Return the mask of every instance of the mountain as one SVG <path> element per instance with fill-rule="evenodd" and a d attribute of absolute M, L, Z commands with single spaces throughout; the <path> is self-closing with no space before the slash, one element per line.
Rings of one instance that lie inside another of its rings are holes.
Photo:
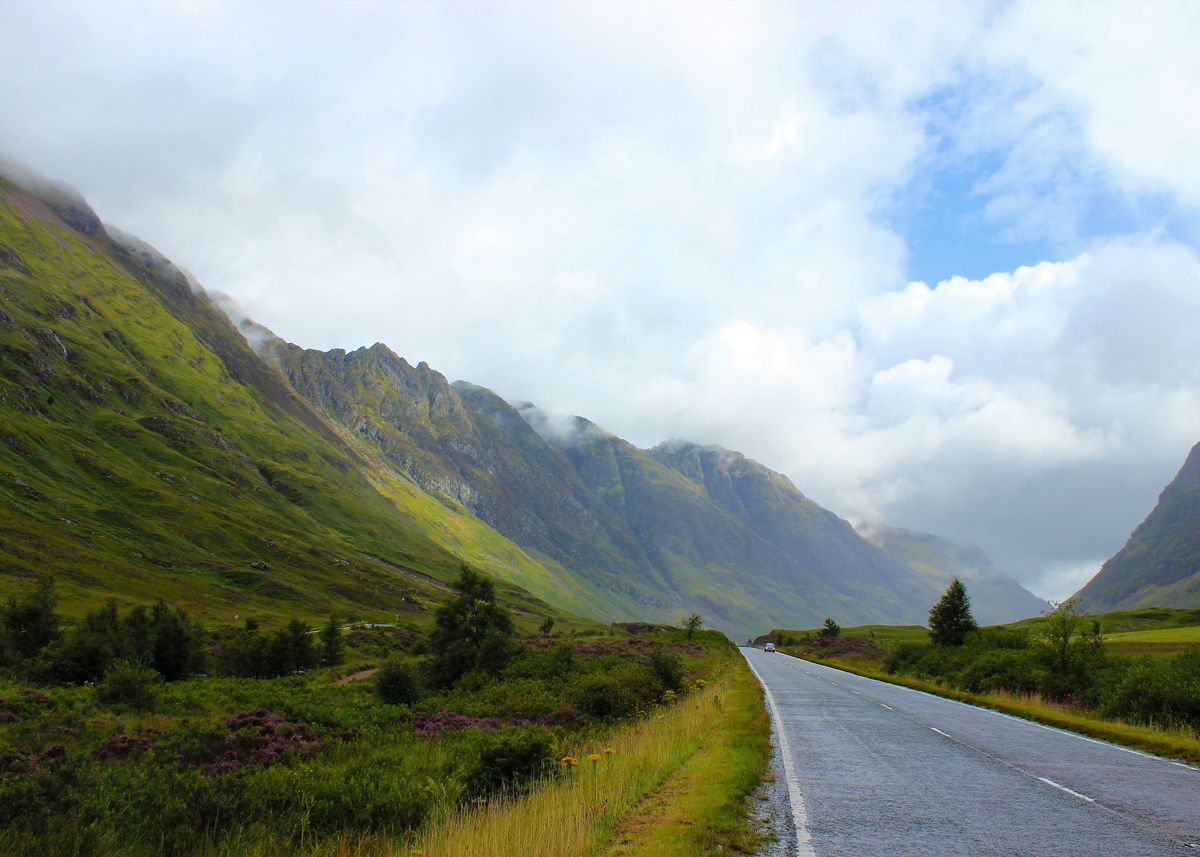
<path fill-rule="evenodd" d="M 259 350 L 320 413 L 350 435 L 367 440 L 395 466 L 450 508 L 465 509 L 551 567 L 564 569 L 586 594 L 587 605 L 569 605 L 603 618 L 635 617 L 673 622 L 686 612 L 699 611 L 709 623 L 739 634 L 787 620 L 819 620 L 831 612 L 856 622 L 921 617 L 937 594 L 925 581 L 860 538 L 850 525 L 803 497 L 786 478 L 725 449 L 674 443 L 644 451 L 579 417 L 562 426 L 529 404 L 514 407 L 490 391 L 464 382 L 452 383 L 422 362 L 414 367 L 382 344 L 349 352 L 307 350 L 269 335 L 260 337 Z"/>
<path fill-rule="evenodd" d="M 676 441 L 643 450 L 581 418 L 553 420 L 531 405 L 515 407 L 485 388 L 449 380 L 423 362 L 413 366 L 386 346 L 322 352 L 294 346 L 253 322 L 231 323 L 219 296 L 207 292 L 151 247 L 104 224 L 77 194 L 42 180 L 0 179 L 0 583 L 11 592 L 43 573 L 57 578 L 67 611 L 76 613 L 111 595 L 130 602 L 168 596 L 207 616 L 327 612 L 425 621 L 464 559 L 503 580 L 501 595 L 529 621 L 546 614 L 669 621 L 697 611 L 712 625 L 742 636 L 765 627 L 817 625 L 827 614 L 847 623 L 922 621 L 942 582 L 897 560 L 859 536 L 849 524 L 807 498 L 785 477 L 730 450 Z"/>
<path fill-rule="evenodd" d="M 465 559 L 505 578 L 502 596 L 527 615 L 556 612 L 528 589 L 554 596 L 574 585 L 466 512 L 444 506 L 395 469 L 371 446 L 342 435 L 257 354 L 208 295 L 150 247 L 106 228 L 78 194 L 37 179 L 0 177 L 0 586 L 11 594 L 40 574 L 55 577 L 65 612 L 78 613 L 110 596 L 134 603 L 166 596 L 207 617 L 232 621 L 235 613 L 275 616 L 339 613 L 420 621 L 441 598 Z"/>
<path fill-rule="evenodd" d="M 1105 563 L 1097 574 L 1074 597 L 1080 610 L 1091 613 L 1155 606 L 1182 608 L 1200 607 L 1200 442 L 1191 450 L 1178 474 L 1160 495 L 1157 504 L 1146 519 L 1136 528 L 1122 549 Z"/>
<path fill-rule="evenodd" d="M 867 538 L 886 553 L 920 574 L 941 592 L 957 576 L 967 587 L 976 620 L 982 625 L 1006 623 L 1042 614 L 1050 608 L 1050 604 L 1034 595 L 1013 579 L 997 572 L 988 556 L 977 546 L 959 543 L 931 534 L 890 527 L 878 527 L 868 532 Z"/>

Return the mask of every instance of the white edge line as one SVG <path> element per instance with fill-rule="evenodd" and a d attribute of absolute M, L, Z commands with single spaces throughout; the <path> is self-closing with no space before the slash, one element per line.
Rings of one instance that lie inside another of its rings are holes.
<path fill-rule="evenodd" d="M 1044 777 L 1038 777 L 1037 779 L 1053 787 L 1084 801 L 1091 803 L 1095 803 L 1094 799 L 1073 790 Z"/>
<path fill-rule="evenodd" d="M 762 687 L 775 724 L 775 729 L 782 758 L 797 842 L 797 857 L 816 857 L 808 827 L 807 813 L 780 713 L 770 690 L 754 665 L 747 656 L 747 663 Z"/>
<path fill-rule="evenodd" d="M 928 727 L 932 731 L 946 738 L 951 738 L 948 734 L 934 727 Z"/>

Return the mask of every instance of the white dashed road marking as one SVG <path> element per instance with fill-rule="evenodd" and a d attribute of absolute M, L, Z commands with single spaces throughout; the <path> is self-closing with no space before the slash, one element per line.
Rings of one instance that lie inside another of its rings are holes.
<path fill-rule="evenodd" d="M 1044 777 L 1038 777 L 1037 779 L 1053 787 L 1088 803 L 1095 803 L 1094 799 L 1073 790 Z"/>

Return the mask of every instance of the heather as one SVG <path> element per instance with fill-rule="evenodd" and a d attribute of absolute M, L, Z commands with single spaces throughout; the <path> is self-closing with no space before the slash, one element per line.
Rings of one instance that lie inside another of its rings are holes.
<path fill-rule="evenodd" d="M 407 629 L 355 627 L 339 633 L 341 665 L 322 667 L 321 617 L 273 628 L 246 627 L 205 630 L 167 604 L 157 610 L 166 625 L 189 629 L 180 639 L 199 640 L 194 672 L 167 681 L 146 656 L 130 658 L 119 633 L 127 613 L 104 609 L 105 619 L 55 627 L 27 658 L 11 658 L 0 686 L 0 847 L 5 853 L 74 854 L 182 854 L 215 850 L 255 829 L 268 829 L 279 848 L 300 850 L 347 834 L 406 838 L 432 820 L 495 795 L 515 795 L 561 775 L 560 756 L 680 697 L 729 655 L 730 643 L 715 633 L 662 632 L 633 635 L 621 631 L 520 637 L 495 613 L 474 643 L 493 648 L 483 660 L 454 616 L 427 635 Z M 113 657 L 93 671 L 99 680 L 71 681 L 47 666 L 89 627 L 112 643 Z M 408 702 L 390 702 L 378 693 L 378 677 L 397 666 L 413 679 Z M 491 596 L 486 579 L 462 573 L 458 584 L 470 601 Z M 264 662 L 239 669 L 239 658 L 257 651 Z M 431 643 L 453 636 L 459 630 L 459 645 L 436 650 Z M 300 651 L 304 665 L 293 668 L 288 652 Z"/>

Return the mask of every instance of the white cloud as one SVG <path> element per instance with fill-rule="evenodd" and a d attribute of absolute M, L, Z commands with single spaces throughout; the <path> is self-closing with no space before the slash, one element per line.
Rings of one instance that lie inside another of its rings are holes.
<path fill-rule="evenodd" d="M 408 357 L 554 411 L 579 412 L 644 445 L 678 435 L 740 449 L 790 474 L 802 488 L 847 516 L 925 528 L 978 541 L 1028 581 L 1055 564 L 1076 567 L 1119 546 L 1200 432 L 1200 363 L 1193 320 L 1200 316 L 1200 268 L 1193 239 L 1176 237 L 1179 222 L 1195 224 L 1200 192 L 1197 115 L 1189 101 L 1200 86 L 1196 5 L 886 4 L 831 4 L 571 4 L 555 6 L 428 4 L 275 7 L 253 4 L 0 6 L 0 54 L 25 71 L 22 86 L 0 89 L 1 147 L 47 174 L 78 184 L 107 219 L 146 239 L 289 339 L 320 348 L 386 342 Z M 1000 239 L 1042 241 L 1061 252 L 981 279 L 953 277 L 935 286 L 907 282 L 910 248 L 888 215 L 913 204 L 907 195 L 950 169 L 970 169 L 974 208 L 958 215 L 990 219 Z M 1097 200 L 1161 212 L 1163 221 L 1126 236 L 1092 229 Z"/>

